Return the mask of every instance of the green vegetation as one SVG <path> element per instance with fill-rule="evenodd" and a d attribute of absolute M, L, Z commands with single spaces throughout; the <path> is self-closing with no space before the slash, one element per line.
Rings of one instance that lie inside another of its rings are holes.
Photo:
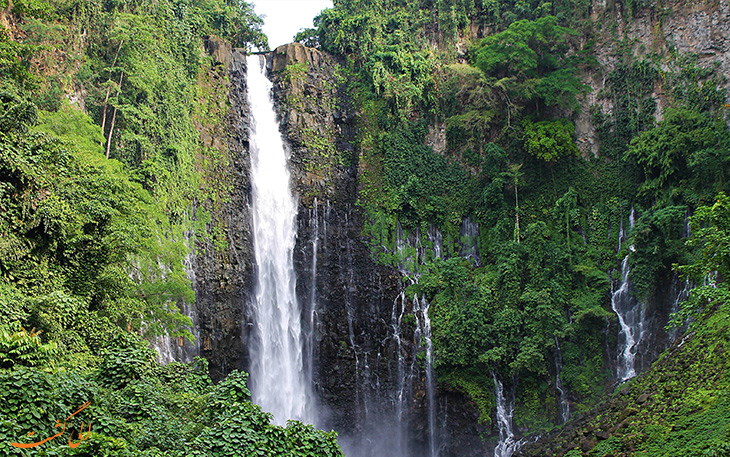
<path fill-rule="evenodd" d="M 0 384 L 4 393 L 0 419 L 0 455 L 81 456 L 188 456 L 192 457 L 254 455 L 281 456 L 341 456 L 335 434 L 320 432 L 307 425 L 292 421 L 285 427 L 270 425 L 271 416 L 252 403 L 246 385 L 247 374 L 235 371 L 214 387 L 207 373 L 207 361 L 198 358 L 190 364 L 172 363 L 162 367 L 154 361 L 155 353 L 140 341 L 120 334 L 96 370 L 81 373 L 77 370 L 50 371 L 18 366 L 13 370 L 0 370 Z M 12 447 L 10 443 L 36 443 L 59 432 L 54 426 L 58 419 L 65 421 L 65 434 L 40 446 L 27 449 Z M 66 419 L 87 402 L 91 403 L 70 420 Z M 68 443 L 81 445 L 72 447 Z"/>
<path fill-rule="evenodd" d="M 213 60 L 203 52 L 203 37 L 212 35 L 235 46 L 266 48 L 266 39 L 260 32 L 261 21 L 247 2 L 214 0 L 167 1 L 15 0 L 12 8 L 14 31 L 0 29 L 0 355 L 0 455 L 87 456 L 342 456 L 334 435 L 292 421 L 285 427 L 271 425 L 271 416 L 250 402 L 245 373 L 235 372 L 213 387 L 205 360 L 160 366 L 147 340 L 166 334 L 181 341 L 192 338 L 189 319 L 179 313 L 179 303 L 193 303 L 195 298 L 183 266 L 189 236 L 211 237 L 221 249 L 221 227 L 204 209 L 227 197 L 227 181 L 215 178 L 228 159 L 224 152 L 203 143 L 202 133 L 217 129 L 228 109 L 224 70 L 213 66 Z M 63 435 L 36 447 L 22 448 L 9 443 L 37 443 L 58 433 L 63 422 Z M 200 216 L 191 214 L 194 199 L 202 209 Z"/>
<path fill-rule="evenodd" d="M 727 341 L 728 299 L 728 185 L 730 137 L 722 78 L 716 68 L 699 66 L 698 58 L 657 48 L 652 55 L 625 36 L 613 43 L 615 62 L 585 119 L 586 75 L 601 74 L 593 54 L 602 29 L 615 32 L 617 24 L 594 24 L 589 0 L 339 0 L 296 38 L 342 58 L 324 103 L 333 109 L 342 83 L 359 115 L 355 157 L 343 158 L 311 125 L 300 132 L 302 145 L 313 152 L 306 165 L 313 179 L 326 180 L 324 169 L 351 164 L 359 173 L 359 202 L 369 218 L 364 231 L 379 262 L 406 267 L 421 276 L 412 289 L 430 301 L 438 378 L 474 399 L 481 422 L 488 425 L 493 406 L 491 372 L 516 391 L 516 425 L 527 431 L 548 431 L 558 420 L 554 357 L 560 347 L 563 364 L 560 378 L 571 394 L 573 411 L 589 412 L 611 387 L 605 348 L 615 344 L 615 318 L 608 305 L 618 264 L 628 254 L 636 297 L 644 301 L 667 286 L 674 268 L 698 285 L 675 320 L 696 319 L 690 337 L 650 373 L 613 398 L 618 407 L 589 425 L 611 433 L 585 453 L 571 445 L 567 455 L 728 455 Z M 204 37 L 244 47 L 266 48 L 260 20 L 247 2 L 215 0 L 14 0 L 15 30 L 0 30 L 0 359 L 0 386 L 8 400 L 0 410 L 0 439 L 24 439 L 29 429 L 48 437 L 55 419 L 65 417 L 86 400 L 93 403 L 74 420 L 97 423 L 86 446 L 74 450 L 56 443 L 41 450 L 48 455 L 339 455 L 333 436 L 295 422 L 278 428 L 250 401 L 243 373 L 235 373 L 214 388 L 202 362 L 157 366 L 145 339 L 161 335 L 190 339 L 189 320 L 178 313 L 178 304 L 194 299 L 182 267 L 186 236 L 207 237 L 218 251 L 226 250 L 226 226 L 213 207 L 228 198 L 230 183 L 218 176 L 232 160 L 219 147 L 200 138 L 217 134 L 227 110 L 225 72 L 202 51 Z M 395 249 L 400 232 L 417 236 L 428 249 L 427 231 L 434 225 L 444 235 L 443 259 L 429 251 L 420 259 L 415 248 Z M 620 10 L 625 21 L 648 9 L 661 20 L 667 5 L 647 0 L 609 1 L 607 15 Z M 479 262 L 460 259 L 460 227 L 466 218 L 479 223 Z M 309 68 L 299 63 L 287 68 L 282 76 L 290 86 L 304 86 Z M 316 102 L 299 89 L 284 102 L 296 109 Z M 626 240 L 619 239 L 633 209 L 637 219 Z M 599 143 L 595 148 L 584 142 L 594 129 Z M 0 453 L 28 454 L 5 445 Z M 685 219 L 690 218 L 691 238 L 686 241 Z M 660 112 L 655 99 L 664 94 Z"/>
<path fill-rule="evenodd" d="M 365 231 L 377 260 L 419 272 L 418 290 L 430 301 L 438 378 L 475 399 L 483 422 L 492 404 L 490 371 L 505 379 L 517 379 L 516 416 L 520 426 L 533 432 L 551 428 L 558 420 L 553 361 L 559 345 L 563 358 L 562 383 L 571 393 L 574 411 L 588 411 L 611 385 L 604 347 L 615 344 L 615 314 L 610 310 L 611 276 L 628 253 L 636 298 L 645 300 L 669 285 L 674 265 L 692 263 L 700 247 L 685 246 L 685 219 L 697 208 L 692 233 L 706 224 L 706 210 L 697 209 L 712 202 L 727 186 L 729 134 L 720 75 L 712 68 L 700 68 L 695 58 L 670 51 L 645 56 L 628 37 L 616 42 L 617 64 L 604 75 L 606 84 L 589 111 L 600 148 L 579 147 L 587 126 L 579 127 L 579 108 L 588 90 L 585 75 L 601 72 L 593 53 L 599 30 L 612 25 L 592 23 L 590 1 L 570 1 L 342 0 L 315 19 L 315 28 L 299 34 L 299 40 L 345 58 L 353 79 L 351 93 L 362 114 L 358 142 L 361 176 L 360 203 L 370 216 Z M 396 249 L 397 231 L 421 237 L 421 245 L 428 247 L 427 230 L 433 223 L 443 233 L 445 259 L 435 259 L 432 251 L 418 259 L 414 247 Z M 479 265 L 458 258 L 459 228 L 466 217 L 480 224 Z M 620 9 L 627 21 L 643 8 L 661 16 L 665 7 L 653 1 L 623 1 L 608 5 L 606 15 Z M 614 439 L 603 442 L 594 455 L 620 453 L 621 443 Z M 659 123 L 653 94 L 660 86 L 668 96 Z M 619 244 L 620 228 L 628 229 L 632 207 L 637 221 L 626 242 Z M 704 299 L 686 306 L 685 315 L 703 307 Z M 445 135 L 446 145 L 435 149 L 439 134 Z M 478 40 L 476 29 L 487 34 Z"/>

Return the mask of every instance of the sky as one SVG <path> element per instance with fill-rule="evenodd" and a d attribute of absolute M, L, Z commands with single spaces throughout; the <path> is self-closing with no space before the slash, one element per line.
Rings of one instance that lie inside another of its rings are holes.
<path fill-rule="evenodd" d="M 255 12 L 260 15 L 265 15 L 263 31 L 268 37 L 269 45 L 272 50 L 281 45 L 292 42 L 293 38 L 300 29 L 312 27 L 314 17 L 318 15 L 322 10 L 333 6 L 332 0 L 249 0 L 249 3 L 253 3 Z"/>

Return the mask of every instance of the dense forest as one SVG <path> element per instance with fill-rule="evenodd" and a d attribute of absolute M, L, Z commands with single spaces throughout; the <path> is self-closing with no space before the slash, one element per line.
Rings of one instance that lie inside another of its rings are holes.
<path fill-rule="evenodd" d="M 695 288 L 670 325 L 676 328 L 695 318 L 694 331 L 721 335 L 726 317 L 719 248 L 723 244 L 728 165 L 727 92 L 718 64 L 700 66 L 697 56 L 657 46 L 653 52 L 617 27 L 639 15 L 660 21 L 682 5 L 611 1 L 598 21 L 591 19 L 591 2 L 501 1 L 344 1 L 317 17 L 314 28 L 299 34 L 298 40 L 345 58 L 361 113 L 357 158 L 362 174 L 360 198 L 370 217 L 369 234 L 376 257 L 421 275 L 410 290 L 429 299 L 438 378 L 481 402 L 481 419 L 489 423 L 494 406 L 492 376 L 516 380 L 515 425 L 532 432 L 553 429 L 559 410 L 554 390 L 556 352 L 560 352 L 562 385 L 570 391 L 576 412 L 588 412 L 610 389 L 615 373 L 603 349 L 615 335 L 602 329 L 617 323 L 610 301 L 625 257 L 633 296 L 648 302 L 680 276 Z M 434 247 L 427 234 L 434 223 L 443 233 L 446 248 L 456 249 L 464 218 L 479 222 L 479 262 L 468 261 L 453 251 L 448 259 L 433 258 L 430 250 L 420 259 L 415 248 L 397 249 L 398 230 L 415 233 L 422 245 Z M 651 429 L 640 427 L 596 456 L 632 450 L 653 456 L 675 419 L 667 419 Z M 690 450 L 667 448 L 662 455 L 692 455 L 713 448 L 716 456 L 726 452 L 728 436 L 724 433 Z M 576 129 L 580 110 L 588 111 L 598 147 L 581 146 Z M 727 397 L 721 393 L 706 403 L 708 424 L 727 424 L 728 416 L 708 418 Z M 610 40 L 614 68 L 601 67 L 597 57 Z M 599 74 L 606 84 L 589 105 L 590 81 Z M 726 376 L 709 383 L 711 392 L 722 392 L 727 386 Z M 446 140 L 437 151 L 432 137 L 439 128 Z"/>
<path fill-rule="evenodd" d="M 221 123 L 226 101 L 213 91 L 222 89 L 206 80 L 225 77 L 203 50 L 203 37 L 213 34 L 239 47 L 267 46 L 260 29 L 262 22 L 247 3 L 217 1 L 30 1 L 4 3 L 3 26 L 0 32 L 0 221 L 0 391 L 0 455 L 156 456 L 167 455 L 341 455 L 333 434 L 316 431 L 312 426 L 293 422 L 287 427 L 272 426 L 269 415 L 251 402 L 244 372 L 233 372 L 222 382 L 212 385 L 206 360 L 160 365 L 148 340 L 164 333 L 176 338 L 192 338 L 189 319 L 178 312 L 177 301 L 194 302 L 194 293 L 183 269 L 191 230 L 205 230 L 205 208 L 200 205 L 196 228 L 188 211 L 193 201 L 222 198 L 225 190 L 205 182 L 206 169 L 217 167 L 224 158 L 202 143 L 197 129 L 201 125 Z M 35 448 L 14 447 L 10 443 L 37 443 L 58 433 L 57 421 L 79 414 L 63 422 L 66 435 Z"/>
<path fill-rule="evenodd" d="M 543 440 L 523 448 L 524 455 L 611 456 L 730 456 L 729 300 L 730 250 L 730 141 L 727 84 L 719 64 L 677 49 L 660 32 L 643 40 L 631 35 L 631 23 L 643 18 L 657 29 L 688 7 L 683 1 L 617 0 L 337 0 L 293 39 L 327 54 L 337 63 L 338 96 L 357 112 L 353 147 L 337 149 L 311 138 L 309 148 L 328 158 L 307 163 L 309 174 L 328 176 L 320 167 L 333 165 L 357 175 L 357 205 L 365 223 L 361 234 L 375 262 L 401 271 L 406 295 L 427 299 L 432 330 L 434 367 L 439 386 L 467 397 L 478 412 L 478 423 L 495 432 L 496 384 L 499 378 L 514 395 L 514 425 L 522 435 L 542 435 Z M 232 184 L 219 176 L 233 161 L 212 137 L 225 135 L 231 87 L 227 71 L 204 47 L 211 38 L 243 50 L 268 49 L 261 21 L 247 2 L 230 0 L 0 0 L 0 385 L 0 455 L 159 456 L 342 455 L 335 435 L 295 421 L 282 428 L 250 400 L 246 372 L 230 370 L 214 385 L 205 358 L 160 365 L 149 342 L 164 336 L 182 344 L 195 340 L 193 322 L 179 310 L 196 301 L 187 264 L 197 239 L 218 254 L 230 248 L 226 224 L 215 208 L 230 200 Z M 617 288 L 630 281 L 632 299 L 665 320 L 648 343 L 657 353 L 637 362 L 638 377 L 621 375 L 619 318 L 613 308 Z M 56 433 L 54 424 L 87 403 L 91 404 L 67 423 L 69 436 L 29 450 L 8 444 L 37 442 Z M 464 221 L 479 225 L 475 254 L 462 253 Z M 309 70 L 304 63 L 284 69 L 286 85 Z M 706 0 L 710 12 L 723 2 Z M 283 100 L 293 110 L 302 101 Z"/>

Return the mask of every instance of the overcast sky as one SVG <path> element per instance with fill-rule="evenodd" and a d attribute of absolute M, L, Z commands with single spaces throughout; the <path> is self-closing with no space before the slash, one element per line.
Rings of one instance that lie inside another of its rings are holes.
<path fill-rule="evenodd" d="M 268 37 L 269 45 L 272 50 L 281 45 L 292 42 L 293 38 L 300 29 L 312 27 L 314 17 L 318 15 L 322 10 L 333 6 L 332 0 L 249 0 L 254 6 L 256 13 L 260 15 L 265 15 L 263 31 Z"/>

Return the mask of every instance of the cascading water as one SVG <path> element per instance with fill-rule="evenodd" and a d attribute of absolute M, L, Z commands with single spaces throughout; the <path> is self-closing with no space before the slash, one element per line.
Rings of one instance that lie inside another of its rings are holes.
<path fill-rule="evenodd" d="M 167 335 L 160 336 L 152 342 L 152 347 L 157 351 L 159 363 L 166 364 L 174 361 L 189 362 L 200 353 L 199 341 L 200 343 L 199 332 L 198 317 L 194 306 L 183 302 L 180 307 L 180 313 L 191 319 L 193 325 L 188 328 L 194 338 L 193 342 L 186 341 L 182 337 L 174 338 Z M 186 251 L 186 255 L 183 261 L 183 269 L 188 279 L 193 285 L 196 284 L 194 246 L 194 235 L 192 230 L 188 230 L 183 233 L 183 241 Z M 192 225 L 188 212 L 186 210 L 185 215 L 185 220 L 187 224 Z M 168 270 L 163 266 L 162 271 Z"/>
<path fill-rule="evenodd" d="M 680 311 L 681 303 L 689 298 L 690 292 L 693 286 L 692 282 L 688 278 L 681 282 L 678 274 L 673 275 L 671 287 L 675 291 L 675 295 L 669 310 L 671 317 Z M 671 341 L 675 340 L 686 328 L 686 321 L 685 324 L 676 326 L 671 329 L 668 334 Z"/>
<path fill-rule="evenodd" d="M 568 422 L 571 415 L 570 408 L 570 404 L 568 400 L 567 391 L 562 385 L 560 374 L 562 370 L 563 363 L 562 362 L 562 356 L 560 346 L 557 337 L 555 338 L 556 348 L 556 355 L 555 359 L 556 369 L 555 387 L 559 394 L 561 418 L 564 423 Z"/>
<path fill-rule="evenodd" d="M 635 354 L 634 349 L 638 342 L 638 338 L 640 334 L 640 310 L 636 310 L 636 302 L 632 298 L 630 292 L 630 285 L 628 277 L 630 271 L 628 263 L 629 257 L 628 255 L 623 259 L 621 268 L 622 276 L 620 288 L 612 293 L 611 305 L 613 310 L 617 314 L 620 326 L 618 346 L 617 378 L 622 381 L 628 380 L 636 375 L 635 366 Z"/>
<path fill-rule="evenodd" d="M 629 278 L 630 269 L 629 264 L 629 255 L 627 254 L 622 261 L 621 270 L 622 277 L 620 287 L 612 293 L 611 306 L 618 317 L 620 327 L 618 340 L 617 377 L 621 382 L 633 378 L 637 374 L 635 365 L 636 349 L 642 338 L 644 323 L 644 307 L 633 298 Z M 622 224 L 619 239 L 619 250 L 621 242 L 626 236 Z M 629 219 L 631 229 L 634 224 L 634 211 L 632 207 Z M 628 250 L 634 251 L 633 244 Z"/>
<path fill-rule="evenodd" d="M 690 290 L 695 286 L 689 279 L 680 280 L 679 274 L 675 273 L 672 275 L 671 289 L 674 293 L 674 298 L 669 310 L 670 314 L 670 319 L 675 319 L 675 314 L 680 313 L 681 303 L 688 299 L 690 294 Z M 668 334 L 670 342 L 676 339 L 682 332 L 683 334 L 686 329 L 688 321 L 683 324 L 675 326 L 670 330 Z M 691 234 L 690 218 L 691 214 L 689 210 L 685 215 L 682 233 L 682 238 L 689 238 Z"/>
<path fill-rule="evenodd" d="M 248 77 L 248 94 L 251 118 L 250 142 L 252 198 L 253 242 L 257 271 L 255 298 L 252 308 L 254 323 L 251 356 L 251 390 L 254 401 L 267 411 L 273 414 L 275 423 L 283 425 L 290 419 L 313 422 L 314 414 L 310 390 L 311 382 L 304 370 L 301 311 L 295 292 L 295 276 L 293 258 L 296 234 L 296 200 L 290 188 L 290 175 L 287 164 L 287 154 L 276 118 L 271 94 L 272 86 L 266 75 L 265 60 L 260 56 L 255 55 L 247 57 Z"/>
<path fill-rule="evenodd" d="M 308 330 L 305 343 L 307 357 L 304 361 L 306 368 L 306 377 L 310 382 L 313 378 L 314 366 L 314 355 L 315 335 L 317 316 L 317 272 L 318 250 L 320 238 L 319 231 L 319 227 L 318 200 L 314 198 L 312 211 L 309 218 L 312 235 L 312 255 L 311 266 L 309 306 L 307 310 L 308 324 Z"/>
<path fill-rule="evenodd" d="M 407 436 L 407 432 L 404 426 L 405 422 L 405 415 L 408 405 L 407 397 L 408 393 L 408 383 L 406 371 L 406 361 L 403 354 L 401 334 L 403 316 L 405 312 L 405 291 L 403 290 L 395 301 L 392 311 L 391 320 L 391 324 L 393 332 L 393 339 L 396 345 L 397 361 L 397 391 L 395 401 L 396 419 L 397 428 L 395 431 L 395 437 L 398 451 L 405 449 Z"/>
<path fill-rule="evenodd" d="M 461 248 L 460 256 L 470 260 L 474 265 L 479 265 L 480 259 L 478 249 L 479 226 L 469 218 L 465 218 L 460 229 L 460 240 Z"/>
<path fill-rule="evenodd" d="M 514 406 L 512 397 L 508 400 L 505 396 L 502 382 L 497 378 L 496 374 L 492 373 L 495 389 L 497 416 L 497 423 L 499 430 L 499 441 L 494 451 L 494 457 L 510 457 L 524 444 L 523 440 L 515 440 L 513 429 L 513 413 Z"/>
<path fill-rule="evenodd" d="M 413 306 L 414 314 L 417 318 L 418 328 L 417 336 L 425 346 L 426 350 L 425 368 L 426 380 L 426 393 L 428 405 L 429 448 L 430 457 L 437 457 L 439 453 L 437 440 L 436 407 L 436 388 L 434 378 L 433 355 L 433 347 L 431 335 L 431 322 L 428 314 L 429 304 L 423 295 L 419 301 L 417 295 L 414 295 Z M 420 314 L 420 319 L 418 319 L 418 314 Z"/>

